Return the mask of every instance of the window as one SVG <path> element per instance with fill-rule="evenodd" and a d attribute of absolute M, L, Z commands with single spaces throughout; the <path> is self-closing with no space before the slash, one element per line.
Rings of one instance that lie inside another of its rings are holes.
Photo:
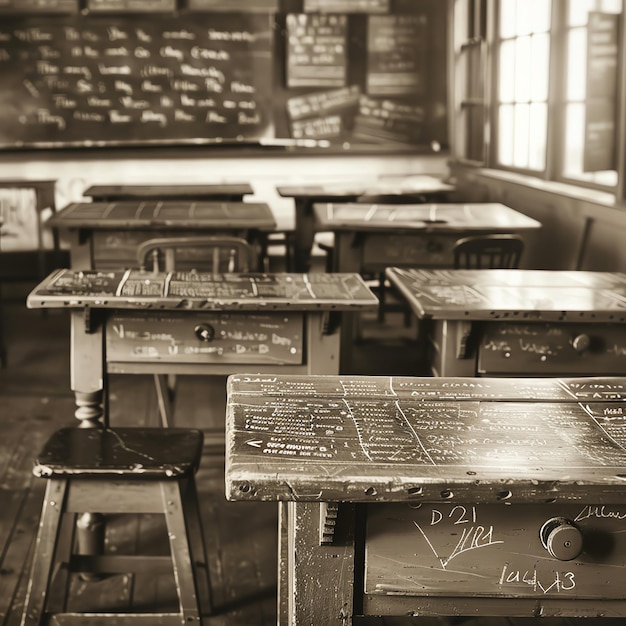
<path fill-rule="evenodd" d="M 486 112 L 486 87 L 485 83 L 486 41 L 486 0 L 463 0 L 456 24 L 458 34 L 455 41 L 462 40 L 457 52 L 458 66 L 463 69 L 456 75 L 461 82 L 456 86 L 463 95 L 460 105 L 460 112 L 456 140 L 459 147 L 459 156 L 465 159 L 482 163 L 485 159 L 486 138 L 488 123 Z"/>
<path fill-rule="evenodd" d="M 567 7 L 565 37 L 565 100 L 563 104 L 564 144 L 561 174 L 565 178 L 611 186 L 617 185 L 615 133 L 618 68 L 618 15 L 622 10 L 622 0 L 568 0 Z"/>
<path fill-rule="evenodd" d="M 542 171 L 545 167 L 547 132 L 548 91 L 550 44 L 551 0 L 502 0 L 500 3 L 498 53 L 498 94 L 496 111 L 497 121 L 497 162 L 505 166 Z"/>
<path fill-rule="evenodd" d="M 517 171 L 546 179 L 612 191 L 618 186 L 617 160 L 624 141 L 619 135 L 620 89 L 620 55 L 623 24 L 623 0 L 492 0 L 488 1 L 453 0 L 455 32 L 454 39 L 457 44 L 455 93 L 456 109 L 455 125 L 456 154 L 467 159 L 483 160 L 487 166 Z M 481 25 L 478 34 L 470 28 L 461 29 L 463 22 Z M 467 78 L 467 85 L 460 82 L 460 75 Z"/>

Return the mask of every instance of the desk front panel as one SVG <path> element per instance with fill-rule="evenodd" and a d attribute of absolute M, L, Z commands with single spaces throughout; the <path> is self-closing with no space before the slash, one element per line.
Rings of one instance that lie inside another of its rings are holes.
<path fill-rule="evenodd" d="M 453 267 L 453 249 L 459 233 L 446 234 L 442 233 L 419 232 L 409 234 L 373 233 L 359 233 L 354 239 L 362 239 L 362 267 L 365 272 L 379 272 L 390 266 L 409 267 Z"/>
<path fill-rule="evenodd" d="M 189 311 L 185 312 L 165 311 L 151 312 L 129 311 L 116 311 L 109 315 L 106 322 L 106 354 L 108 362 L 131 364 L 142 364 L 150 367 L 157 363 L 179 364 L 188 363 L 257 365 L 257 364 L 292 365 L 302 364 L 304 359 L 304 314 L 295 312 L 273 312 L 263 313 L 243 312 Z"/>
<path fill-rule="evenodd" d="M 503 609 L 510 616 L 534 616 L 538 605 L 543 607 L 543 615 L 595 616 L 624 614 L 626 592 L 623 583 L 626 572 L 626 505 L 598 505 L 593 502 L 593 488 L 589 488 L 589 500 L 577 503 L 515 504 L 425 504 L 421 505 L 393 504 L 371 505 L 367 507 L 364 580 L 364 614 L 401 614 L 409 610 L 421 615 L 450 613 L 450 607 L 476 607 L 482 615 L 499 614 Z"/>

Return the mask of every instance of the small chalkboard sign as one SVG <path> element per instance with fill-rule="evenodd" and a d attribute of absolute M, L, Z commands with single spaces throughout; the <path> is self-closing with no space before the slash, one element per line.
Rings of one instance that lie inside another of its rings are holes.
<path fill-rule="evenodd" d="M 427 20 L 425 15 L 386 15 L 384 16 L 369 16 L 368 21 L 368 60 L 366 92 L 370 95 L 402 95 L 422 93 L 425 87 L 424 72 L 424 55 Z"/>
<path fill-rule="evenodd" d="M 347 34 L 347 15 L 311 15 L 303 14 L 288 14 L 287 19 L 287 87 L 342 87 L 346 84 L 347 66 L 346 38 Z"/>

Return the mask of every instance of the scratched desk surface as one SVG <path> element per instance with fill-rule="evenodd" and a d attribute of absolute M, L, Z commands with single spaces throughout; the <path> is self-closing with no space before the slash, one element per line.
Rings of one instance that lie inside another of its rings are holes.
<path fill-rule="evenodd" d="M 461 228 L 468 231 L 487 229 L 491 232 L 538 228 L 542 225 L 537 221 L 502 204 L 496 203 L 456 204 L 391 204 L 345 203 L 341 204 L 327 203 L 316 203 L 313 207 L 318 228 L 326 230 L 352 230 L 373 231 L 390 230 L 431 231 L 457 229 Z"/>
<path fill-rule="evenodd" d="M 135 270 L 99 271 L 95 270 L 81 271 L 61 269 L 54 272 L 33 289 L 26 300 L 29 308 L 77 308 L 144 309 L 177 310 L 189 309 L 210 310 L 350 310 L 356 307 L 360 310 L 375 309 L 379 302 L 358 274 L 307 274 L 265 273 L 216 274 L 195 272 L 154 272 Z"/>
<path fill-rule="evenodd" d="M 579 271 L 524 270 L 425 270 L 396 268 L 386 269 L 387 278 L 404 296 L 414 313 L 420 318 L 463 320 L 507 319 L 520 322 L 537 320 L 566 321 L 626 322 L 626 273 Z"/>
<path fill-rule="evenodd" d="M 180 200 L 133 200 L 106 202 L 71 203 L 50 218 L 49 223 L 57 228 L 87 228 L 95 230 L 116 229 L 154 229 L 166 226 L 170 229 L 181 228 L 204 227 L 254 229 L 269 231 L 274 230 L 276 226 L 275 219 L 268 205 L 264 203 L 206 201 L 182 199 Z"/>
<path fill-rule="evenodd" d="M 592 496 L 598 502 L 623 501 L 626 476 L 626 378 L 517 379 L 332 376 L 261 376 L 237 374 L 228 379 L 226 489 L 228 499 L 379 502 L 534 502 L 563 501 Z"/>

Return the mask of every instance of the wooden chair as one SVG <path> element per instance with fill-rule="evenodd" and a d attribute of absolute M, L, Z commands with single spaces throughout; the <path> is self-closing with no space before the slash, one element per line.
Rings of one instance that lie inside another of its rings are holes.
<path fill-rule="evenodd" d="M 58 430 L 49 439 L 36 460 L 34 474 L 47 480 L 46 488 L 21 622 L 21 626 L 38 626 L 45 623 L 98 624 L 143 624 L 176 625 L 201 622 L 201 612 L 210 612 L 211 596 L 208 569 L 195 485 L 195 475 L 200 462 L 203 445 L 203 433 L 195 429 L 132 428 L 107 429 L 70 427 Z M 169 556 L 122 554 L 113 549 L 105 553 L 103 540 L 75 541 L 77 516 L 93 510 L 110 514 L 161 514 L 165 517 L 164 544 L 169 540 Z M 123 612 L 112 607 L 89 607 L 89 612 L 84 612 L 84 601 L 71 591 L 72 574 L 96 575 L 83 584 L 95 583 L 102 575 L 125 574 L 134 576 L 128 589 L 139 588 L 140 577 L 149 584 L 159 575 L 171 576 L 178 598 L 178 611 L 170 612 L 170 605 L 161 604 L 162 612 L 145 613 L 146 607 L 135 607 L 136 613 Z"/>
<path fill-rule="evenodd" d="M 137 262 L 143 271 L 150 269 L 155 272 L 163 271 L 190 270 L 206 271 L 216 274 L 222 273 L 247 272 L 257 268 L 256 255 L 253 247 L 245 239 L 231 236 L 198 236 L 191 237 L 153 238 L 141 243 L 137 250 Z M 161 424 L 166 427 L 172 423 L 174 397 L 176 384 L 175 375 L 153 374 Z"/>
<path fill-rule="evenodd" d="M 154 272 L 193 269 L 215 273 L 247 272 L 257 268 L 254 248 L 245 239 L 232 236 L 199 236 L 191 237 L 155 238 L 141 243 L 137 250 L 137 259 L 140 269 L 145 270 L 149 264 Z"/>
<path fill-rule="evenodd" d="M 523 239 L 517 235 L 512 234 L 473 235 L 457 240 L 453 249 L 455 269 L 513 269 L 518 268 L 524 249 Z"/>

